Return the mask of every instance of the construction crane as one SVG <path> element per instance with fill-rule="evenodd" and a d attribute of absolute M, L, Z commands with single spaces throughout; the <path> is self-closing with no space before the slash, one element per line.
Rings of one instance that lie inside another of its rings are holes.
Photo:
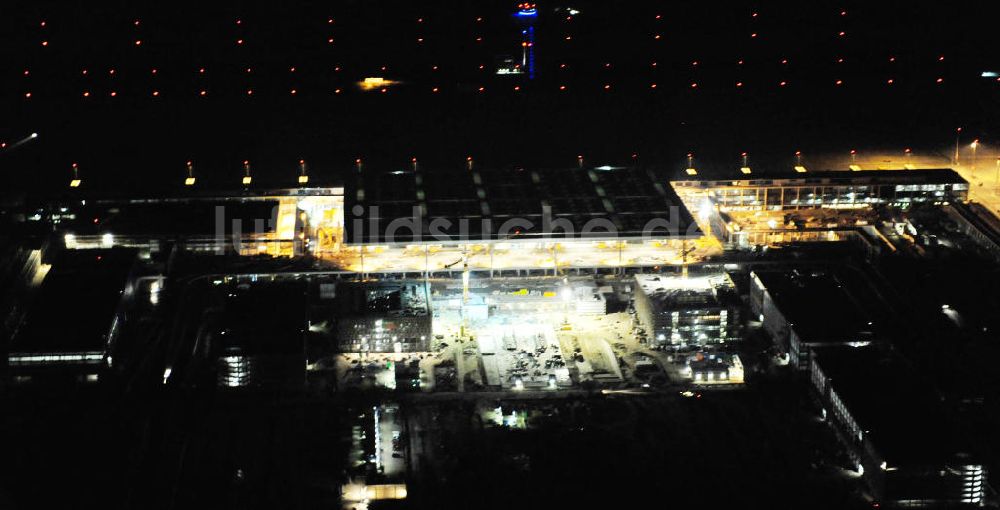
<path fill-rule="evenodd" d="M 682 240 L 681 258 L 682 260 L 682 277 L 686 278 L 688 275 L 688 254 L 689 254 L 697 249 L 697 246 L 689 248 L 687 246 L 687 240 Z"/>

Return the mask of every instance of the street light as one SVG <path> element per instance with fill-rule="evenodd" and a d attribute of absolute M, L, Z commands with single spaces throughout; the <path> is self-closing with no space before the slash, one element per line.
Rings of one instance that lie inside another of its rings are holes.
<path fill-rule="evenodd" d="M 693 153 L 687 153 L 687 160 L 688 162 L 686 170 L 687 175 L 691 175 L 692 176 L 697 175 L 697 171 L 693 165 Z"/>
<path fill-rule="evenodd" d="M 300 159 L 299 162 L 300 174 L 298 177 L 298 184 L 303 185 L 308 184 L 309 178 L 306 172 L 306 165 L 304 159 Z"/>
<path fill-rule="evenodd" d="M 187 176 L 184 181 L 184 186 L 192 186 L 195 184 L 196 180 L 193 174 L 193 166 L 192 161 L 187 161 L 186 164 L 187 172 Z"/>
<path fill-rule="evenodd" d="M 252 183 L 252 178 L 250 174 L 250 164 L 248 160 L 244 160 L 243 164 L 244 168 L 244 175 L 242 179 L 242 183 L 244 186 L 248 186 Z"/>
<path fill-rule="evenodd" d="M 78 172 L 78 167 L 77 163 L 72 163 L 71 167 L 73 173 L 73 177 L 70 183 L 70 187 L 75 188 L 79 187 L 82 183 L 82 181 L 79 177 Z"/>
<path fill-rule="evenodd" d="M 1000 191 L 1000 157 L 996 157 L 996 167 L 995 190 Z"/>
<path fill-rule="evenodd" d="M 801 151 L 795 151 L 796 160 L 796 164 L 793 169 L 798 173 L 806 173 L 807 169 L 802 164 L 802 155 Z"/>
<path fill-rule="evenodd" d="M 963 129 L 959 126 L 956 130 L 956 139 L 954 156 L 953 161 L 954 164 L 957 165 L 959 161 L 959 157 L 960 135 Z"/>
<path fill-rule="evenodd" d="M 974 172 L 976 165 L 976 157 L 977 149 L 979 144 L 979 140 L 977 139 L 970 144 L 970 146 L 972 150 L 972 169 Z"/>

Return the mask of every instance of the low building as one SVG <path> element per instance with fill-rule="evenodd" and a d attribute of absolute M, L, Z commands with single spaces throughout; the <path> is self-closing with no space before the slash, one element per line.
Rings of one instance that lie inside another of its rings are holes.
<path fill-rule="evenodd" d="M 432 319 L 430 289 L 426 282 L 402 281 L 386 281 L 382 282 L 344 282 L 338 285 L 337 296 L 339 314 L 337 330 L 339 348 L 345 352 L 429 352 L 432 335 Z"/>
<path fill-rule="evenodd" d="M 738 355 L 696 353 L 693 357 L 689 358 L 682 370 L 682 374 L 687 376 L 696 384 L 742 384 L 744 380 L 744 368 Z"/>
<path fill-rule="evenodd" d="M 970 454 L 933 389 L 923 383 L 919 375 L 891 353 L 883 352 L 876 346 L 858 347 L 817 347 L 810 363 L 812 388 L 821 402 L 823 415 L 833 427 L 857 470 L 868 484 L 877 501 L 895 506 L 952 507 L 961 505 L 982 506 L 987 489 L 985 467 Z"/>
<path fill-rule="evenodd" d="M 58 253 L 34 296 L 9 345 L 7 360 L 9 374 L 17 381 L 24 381 L 40 375 L 65 376 L 92 381 L 97 380 L 104 369 L 113 365 L 112 348 L 127 317 L 127 307 L 133 296 L 133 283 L 138 261 L 138 251 L 133 249 L 100 249 L 84 252 L 62 250 Z"/>
<path fill-rule="evenodd" d="M 636 289 L 634 293 L 636 316 L 639 324 L 646 330 L 653 346 L 678 345 L 701 345 L 724 342 L 739 337 L 739 301 L 733 282 L 726 273 L 687 276 L 659 274 L 635 274 Z"/>
<path fill-rule="evenodd" d="M 795 271 L 755 271 L 751 273 L 750 308 L 777 346 L 789 354 L 790 362 L 801 371 L 809 368 L 810 349 L 818 346 L 867 344 L 872 341 L 873 318 L 869 313 L 873 307 L 865 303 L 869 297 L 867 291 L 855 285 L 843 274 L 821 271 L 807 272 Z"/>

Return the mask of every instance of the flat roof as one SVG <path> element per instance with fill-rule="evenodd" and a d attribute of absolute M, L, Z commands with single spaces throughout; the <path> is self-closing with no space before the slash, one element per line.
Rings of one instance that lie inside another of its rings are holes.
<path fill-rule="evenodd" d="M 636 274 L 634 278 L 639 290 L 646 295 L 657 309 L 686 309 L 723 306 L 728 299 L 736 299 L 736 291 L 735 286 L 728 274 L 724 273 L 709 275 L 691 275 L 687 276 L 663 274 Z"/>
<path fill-rule="evenodd" d="M 776 306 L 803 343 L 837 343 L 858 341 L 871 334 L 871 324 L 874 315 L 869 312 L 868 304 L 874 300 L 849 274 L 828 270 L 803 271 L 797 270 L 779 271 L 755 271 L 754 273 L 768 293 Z"/>
<path fill-rule="evenodd" d="M 832 346 L 815 348 L 816 362 L 851 415 L 890 467 L 901 463 L 922 464 L 938 463 L 950 460 L 956 455 L 967 451 L 933 388 L 911 367 L 900 358 L 875 346 L 861 347 Z"/>
<path fill-rule="evenodd" d="M 337 287 L 337 298 L 339 305 L 339 313 L 345 316 L 402 317 L 420 317 L 429 315 L 429 285 L 422 281 L 400 281 L 396 282 L 340 282 Z"/>
<path fill-rule="evenodd" d="M 249 288 L 240 288 L 240 284 L 225 290 L 228 297 L 222 310 L 214 318 L 214 339 L 223 350 L 218 354 L 236 352 L 249 356 L 301 354 L 304 348 L 305 328 L 307 324 L 306 303 L 306 283 L 297 281 L 262 282 L 250 284 Z"/>
<path fill-rule="evenodd" d="M 362 172 L 346 184 L 345 199 L 347 241 L 353 244 L 395 242 L 437 241 L 616 237 L 606 233 L 612 229 L 620 236 L 639 236 L 650 221 L 659 218 L 673 222 L 671 228 L 660 227 L 656 232 L 659 237 L 701 236 L 694 220 L 670 186 L 645 168 L 605 166 L 593 168 L 547 169 L 422 169 L 418 171 Z M 421 222 L 415 235 L 408 227 L 397 231 L 390 239 L 385 233 L 392 220 L 413 218 L 416 210 Z M 551 228 L 545 229 L 542 211 L 550 211 Z"/>
<path fill-rule="evenodd" d="M 27 353 L 92 352 L 105 350 L 108 333 L 124 291 L 137 260 L 138 251 L 134 249 L 114 248 L 82 251 L 64 250 L 57 254 L 11 344 L 10 352 Z"/>
<path fill-rule="evenodd" d="M 836 185 L 890 184 L 967 184 L 967 181 L 951 168 L 942 169 L 900 170 L 881 170 L 845 171 L 831 170 L 802 173 L 786 171 L 763 173 L 752 178 L 735 179 L 697 178 L 675 180 L 670 184 L 683 187 L 717 187 L 740 186 L 791 185 L 813 185 L 817 184 Z"/>
<path fill-rule="evenodd" d="M 218 199 L 214 200 L 194 200 L 94 202 L 69 208 L 69 212 L 76 213 L 76 220 L 61 224 L 64 229 L 77 235 L 97 235 L 105 233 L 126 236 L 212 236 L 216 234 L 217 216 L 217 207 L 222 207 L 222 224 L 225 236 L 233 233 L 234 220 L 240 220 L 240 233 L 247 234 L 256 232 L 259 223 L 261 232 L 274 232 L 279 201 L 275 199 Z"/>

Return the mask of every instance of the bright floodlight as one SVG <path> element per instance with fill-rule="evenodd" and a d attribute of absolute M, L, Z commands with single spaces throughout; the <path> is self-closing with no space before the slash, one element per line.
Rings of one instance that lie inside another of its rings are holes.
<path fill-rule="evenodd" d="M 113 234 L 109 233 L 105 233 L 102 237 L 102 246 L 107 247 L 112 247 L 114 243 L 114 238 Z"/>
<path fill-rule="evenodd" d="M 806 167 L 805 167 L 801 165 L 796 165 L 794 168 L 794 170 L 798 173 L 806 173 L 807 171 Z"/>
<path fill-rule="evenodd" d="M 298 183 L 301 184 L 307 184 L 309 180 L 309 179 L 308 175 L 302 175 L 298 176 Z"/>
<path fill-rule="evenodd" d="M 752 174 L 751 173 L 751 168 L 746 166 L 742 167 L 741 166 L 740 172 L 746 175 Z"/>
<path fill-rule="evenodd" d="M 187 177 L 184 182 L 185 186 L 192 186 L 196 183 L 196 178 L 192 177 Z"/>
<path fill-rule="evenodd" d="M 37 138 L 38 136 L 37 132 L 32 132 L 30 136 L 32 138 Z"/>
<path fill-rule="evenodd" d="M 252 177 L 250 176 L 244 176 L 242 179 L 242 184 L 245 185 L 250 185 L 252 181 Z"/>
<path fill-rule="evenodd" d="M 712 213 L 714 210 L 714 205 L 710 199 L 706 198 L 702 200 L 699 206 L 699 217 L 702 221 L 706 221 L 710 218 Z"/>
<path fill-rule="evenodd" d="M 687 175 L 693 176 L 697 175 L 697 170 L 694 168 L 687 168 L 686 171 Z"/>

